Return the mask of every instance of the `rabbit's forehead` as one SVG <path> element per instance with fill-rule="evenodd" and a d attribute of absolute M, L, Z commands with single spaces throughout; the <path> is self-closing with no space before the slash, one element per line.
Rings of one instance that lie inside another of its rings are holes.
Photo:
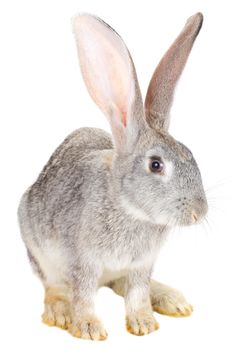
<path fill-rule="evenodd" d="M 192 160 L 193 158 L 191 151 L 185 146 L 179 142 L 173 141 L 172 142 L 164 145 L 160 145 L 152 146 L 151 149 L 147 150 L 146 154 L 147 155 L 145 156 L 150 158 L 156 156 L 161 156 L 164 160 L 171 161 L 177 163 L 177 160 L 183 163 L 185 163 Z"/>

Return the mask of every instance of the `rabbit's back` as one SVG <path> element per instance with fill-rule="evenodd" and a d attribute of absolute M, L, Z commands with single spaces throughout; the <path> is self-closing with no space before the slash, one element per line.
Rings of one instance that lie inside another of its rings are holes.
<path fill-rule="evenodd" d="M 96 157 L 95 166 L 103 166 L 97 159 L 103 154 L 102 150 L 111 150 L 113 146 L 110 135 L 101 129 L 91 128 L 80 128 L 69 135 L 55 151 L 52 155 L 40 174 L 36 182 L 26 191 L 21 200 L 19 207 L 19 220 L 23 239 L 27 242 L 31 240 L 36 242 L 38 246 L 42 246 L 47 238 L 51 238 L 58 235 L 58 229 L 62 222 L 61 218 L 65 216 L 64 225 L 64 229 L 72 225 L 72 220 L 77 220 L 77 216 L 81 215 L 82 207 L 78 205 L 80 201 L 85 202 L 84 195 L 90 185 L 90 178 L 95 178 L 91 172 L 99 171 L 91 166 Z"/>
<path fill-rule="evenodd" d="M 61 169 L 70 165 L 71 167 L 74 162 L 78 162 L 83 156 L 95 150 L 101 150 L 114 148 L 110 134 L 101 129 L 84 127 L 76 130 L 69 135 L 60 145 L 55 151 L 52 155 L 42 171 L 37 181 L 39 182 L 43 181 L 46 177 L 51 175 L 60 168 Z"/>
<path fill-rule="evenodd" d="M 100 129 L 94 128 L 80 128 L 71 133 L 55 151 L 50 158 L 48 162 L 43 169 L 33 187 L 40 186 L 45 186 L 51 181 L 55 180 L 56 177 L 61 177 L 61 173 L 70 171 L 68 169 L 74 169 L 81 165 L 84 157 L 88 156 L 91 152 L 95 151 L 99 151 L 113 148 L 112 140 L 110 135 L 106 132 Z"/>

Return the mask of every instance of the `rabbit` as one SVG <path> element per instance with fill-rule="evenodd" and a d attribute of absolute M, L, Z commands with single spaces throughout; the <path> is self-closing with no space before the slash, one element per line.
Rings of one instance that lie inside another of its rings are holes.
<path fill-rule="evenodd" d="M 20 229 L 32 268 L 41 280 L 45 289 L 45 307 L 42 319 L 44 323 L 66 329 L 75 337 L 94 340 L 105 340 L 108 334 L 95 312 L 95 296 L 99 287 L 106 286 L 125 298 L 126 329 L 134 335 L 145 335 L 157 329 L 158 324 L 152 312 L 173 316 L 188 316 L 194 311 L 181 292 L 151 279 L 154 262 L 172 227 L 190 225 L 200 222 L 206 215 L 208 207 L 200 172 L 193 156 L 189 149 L 169 134 L 170 109 L 173 101 L 174 90 L 202 24 L 203 17 L 200 12 L 189 18 L 184 28 L 157 66 L 149 85 L 144 105 L 142 99 L 134 65 L 130 53 L 119 35 L 107 24 L 99 18 L 89 14 L 78 15 L 72 21 L 82 75 L 90 96 L 105 115 L 110 124 L 112 135 L 98 128 L 80 128 L 68 136 L 53 154 L 35 182 L 23 195 L 18 210 Z"/>

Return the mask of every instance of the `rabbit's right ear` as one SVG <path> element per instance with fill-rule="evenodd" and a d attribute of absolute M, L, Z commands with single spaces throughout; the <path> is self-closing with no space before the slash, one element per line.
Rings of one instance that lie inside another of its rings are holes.
<path fill-rule="evenodd" d="M 145 101 L 145 113 L 148 124 L 153 128 L 165 134 L 168 130 L 170 118 L 169 112 L 171 107 L 175 89 L 178 80 L 184 68 L 189 55 L 203 22 L 203 17 L 201 13 L 197 13 L 189 18 L 183 29 L 172 45 L 162 58 L 154 73 L 149 85 Z"/>
<path fill-rule="evenodd" d="M 120 36 L 107 24 L 98 18 L 88 14 L 84 14 L 75 17 L 73 20 L 73 26 L 76 39 L 81 70 L 87 88 L 93 100 L 104 113 L 108 119 L 110 123 L 117 150 L 121 152 L 128 151 L 128 148 L 136 141 L 140 125 L 143 121 L 144 109 L 136 74 L 134 66 L 128 50 Z"/>

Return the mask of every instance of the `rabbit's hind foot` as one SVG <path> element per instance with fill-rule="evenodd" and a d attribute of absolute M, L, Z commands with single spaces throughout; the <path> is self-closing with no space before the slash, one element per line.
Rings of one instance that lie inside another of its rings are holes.
<path fill-rule="evenodd" d="M 172 288 L 168 286 L 152 280 L 151 283 L 151 297 L 152 307 L 154 311 L 164 315 L 175 317 L 186 317 L 191 315 L 193 311 L 193 307 L 186 300 L 182 293 L 176 289 Z"/>
<path fill-rule="evenodd" d="M 44 299 L 45 309 L 42 315 L 42 321 L 49 326 L 56 326 L 62 329 L 68 329 L 71 323 L 71 317 L 69 301 L 61 289 L 57 288 L 47 288 L 45 292 L 45 301 Z"/>

